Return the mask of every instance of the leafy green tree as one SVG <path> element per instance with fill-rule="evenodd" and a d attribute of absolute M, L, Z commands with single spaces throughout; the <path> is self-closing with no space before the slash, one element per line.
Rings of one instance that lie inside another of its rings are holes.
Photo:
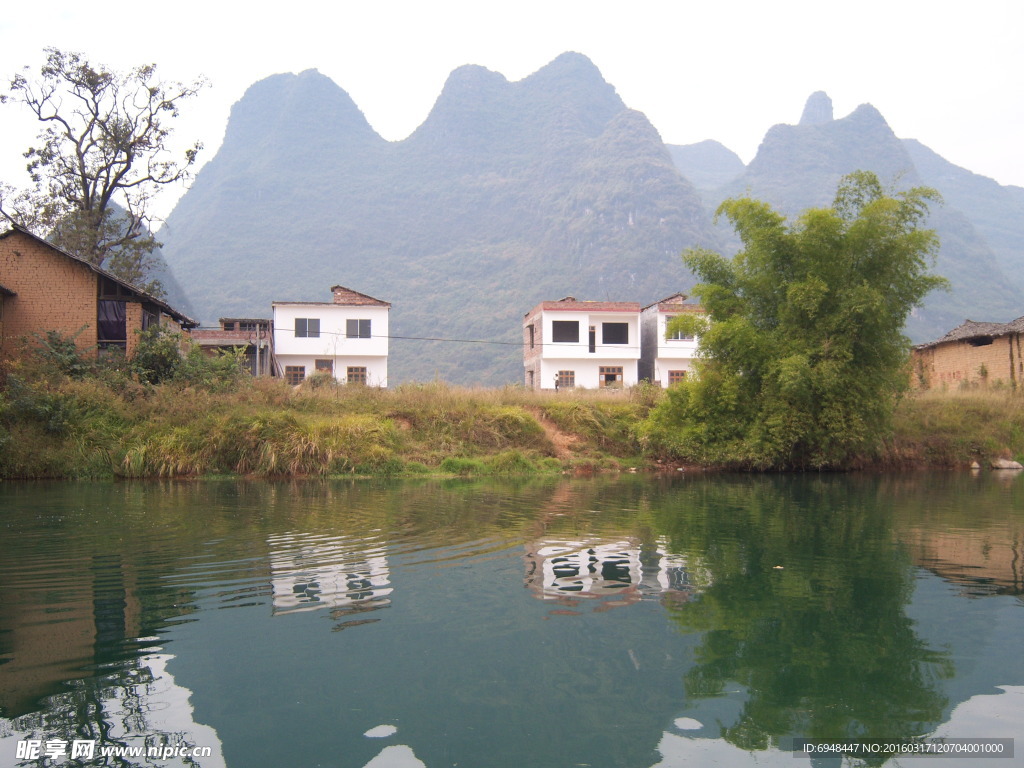
<path fill-rule="evenodd" d="M 709 313 L 710 327 L 697 329 L 698 318 L 677 318 L 672 329 L 701 333 L 699 376 L 671 390 L 646 423 L 645 434 L 658 446 L 694 460 L 757 468 L 837 468 L 875 448 L 888 433 L 895 404 L 908 385 L 909 341 L 902 332 L 907 315 L 932 290 L 947 283 L 929 272 L 939 244 L 934 232 L 921 226 L 938 194 L 927 187 L 887 192 L 871 172 L 856 172 L 841 180 L 832 208 L 806 210 L 793 225 L 765 203 L 747 198 L 726 200 L 718 209 L 734 226 L 745 248 L 731 260 L 701 248 L 685 252 L 682 260 L 702 281 L 693 290 Z"/>
<path fill-rule="evenodd" d="M 40 144 L 25 151 L 32 187 L 19 191 L 9 185 L 0 185 L 0 215 L 140 287 L 159 293 L 159 284 L 146 282 L 159 244 L 151 234 L 148 206 L 155 192 L 168 184 L 188 180 L 201 143 L 188 148 L 180 160 L 173 159 L 169 150 L 170 120 L 178 115 L 180 103 L 196 95 L 205 83 L 200 79 L 191 84 L 165 83 L 156 79 L 156 65 L 144 65 L 122 74 L 89 63 L 82 54 L 47 48 L 47 58 L 36 79 L 17 73 L 0 101 L 24 104 L 44 126 L 38 137 Z"/>

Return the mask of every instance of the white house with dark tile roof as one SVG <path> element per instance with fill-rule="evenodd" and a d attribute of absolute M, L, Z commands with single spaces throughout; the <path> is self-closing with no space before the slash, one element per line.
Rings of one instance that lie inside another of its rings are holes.
<path fill-rule="evenodd" d="M 333 300 L 329 302 L 273 302 L 274 346 L 279 374 L 292 384 L 298 384 L 316 372 L 328 373 L 342 383 L 357 384 L 386 387 L 389 341 L 389 303 L 336 284 L 331 289 Z"/>
<path fill-rule="evenodd" d="M 526 313 L 523 324 L 525 384 L 530 389 L 548 389 L 580 387 L 593 388 L 633 386 L 638 380 L 637 364 L 640 357 L 640 304 L 633 302 L 578 301 L 571 296 L 561 300 L 542 302 Z"/>

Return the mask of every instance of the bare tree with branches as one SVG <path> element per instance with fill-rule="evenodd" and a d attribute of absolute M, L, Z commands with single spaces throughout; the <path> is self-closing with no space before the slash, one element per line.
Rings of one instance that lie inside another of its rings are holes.
<path fill-rule="evenodd" d="M 159 293 L 159 284 L 147 280 L 156 260 L 155 252 L 159 245 L 151 231 L 152 218 L 148 208 L 152 197 L 166 185 L 191 180 L 191 169 L 202 146 L 198 142 L 174 159 L 169 148 L 170 120 L 178 116 L 180 103 L 196 95 L 207 84 L 202 77 L 189 84 L 159 81 L 152 63 L 121 74 L 90 63 L 81 54 L 48 47 L 46 61 L 36 78 L 17 73 L 0 102 L 24 104 L 44 126 L 37 138 L 40 143 L 24 152 L 32 185 L 20 191 L 8 184 L 0 184 L 0 215 L 135 285 Z"/>

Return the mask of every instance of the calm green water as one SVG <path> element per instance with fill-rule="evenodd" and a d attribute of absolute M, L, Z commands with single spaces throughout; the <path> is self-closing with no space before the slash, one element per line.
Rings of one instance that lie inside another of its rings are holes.
<path fill-rule="evenodd" d="M 67 764 L 382 768 L 750 765 L 840 765 L 837 759 L 793 757 L 791 739 L 905 739 L 930 734 L 959 738 L 1017 738 L 1017 757 L 982 761 L 993 768 L 1024 763 L 1024 478 L 950 474 L 889 477 L 641 477 L 510 481 L 73 483 L 0 485 L 0 766 L 44 764 L 24 751 L 28 741 L 95 741 L 95 754 Z M 103 746 L 207 748 L 209 757 L 100 757 Z M 978 763 L 944 758 L 938 768 Z"/>

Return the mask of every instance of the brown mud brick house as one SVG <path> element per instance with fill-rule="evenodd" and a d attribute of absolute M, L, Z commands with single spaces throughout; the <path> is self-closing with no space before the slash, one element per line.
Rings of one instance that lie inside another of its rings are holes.
<path fill-rule="evenodd" d="M 55 331 L 66 337 L 73 337 L 82 351 L 118 348 L 131 357 L 138 341 L 138 332 L 158 323 L 183 332 L 197 326 L 197 322 L 158 299 L 80 258 L 50 244 L 19 226 L 0 234 L 0 309 L 0 356 L 10 357 L 16 354 L 23 340 L 31 340 L 34 335 Z"/>
<path fill-rule="evenodd" d="M 1008 386 L 1015 389 L 1024 382 L 1024 345 L 1021 338 L 1024 334 L 1024 316 L 1008 323 L 978 322 L 968 320 L 936 341 L 916 346 L 913 351 L 912 369 L 913 385 L 920 389 L 943 389 L 993 385 Z"/>

